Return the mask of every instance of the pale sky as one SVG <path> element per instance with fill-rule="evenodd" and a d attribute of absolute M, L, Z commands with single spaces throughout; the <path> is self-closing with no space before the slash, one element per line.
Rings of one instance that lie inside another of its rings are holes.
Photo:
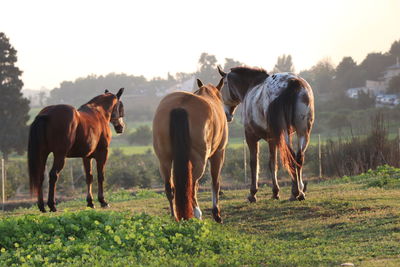
<path fill-rule="evenodd" d="M 276 62 L 278 55 L 291 54 L 297 72 L 309 68 L 323 58 L 330 58 L 335 65 L 345 56 L 352 56 L 359 64 L 369 52 L 387 52 L 394 40 L 400 40 L 400 0 L 337 0 L 333 1 L 313 0 L 292 1 L 212 0 L 191 1 L 169 0 L 143 0 L 139 1 L 117 0 L 108 1 L 92 0 L 36 0 L 0 0 L 0 31 L 4 32 L 18 52 L 18 66 L 24 73 L 22 77 L 25 89 L 55 88 L 63 81 L 71 81 L 91 74 L 104 75 L 111 72 L 141 75 L 150 78 L 155 76 L 166 77 L 168 72 L 196 72 L 198 58 L 202 52 L 213 53 L 222 64 L 226 57 L 233 58 L 252 66 L 256 66 L 271 70 Z"/>

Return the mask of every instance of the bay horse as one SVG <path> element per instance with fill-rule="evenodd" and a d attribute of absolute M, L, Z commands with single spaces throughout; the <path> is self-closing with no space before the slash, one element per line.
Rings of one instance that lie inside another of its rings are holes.
<path fill-rule="evenodd" d="M 54 159 L 52 167 L 49 174 L 49 185 L 48 200 L 47 204 L 51 212 L 56 212 L 55 192 L 56 190 L 56 183 L 60 173 L 64 166 L 66 157 L 71 158 L 82 157 L 86 176 L 87 190 L 87 206 L 94 208 L 92 193 L 92 184 L 93 180 L 92 167 L 92 158 L 96 160 L 98 179 L 98 200 L 102 207 L 108 207 L 108 203 L 105 201 L 103 192 L 104 170 L 105 165 L 108 155 L 108 149 L 112 135 L 109 123 L 112 123 L 117 133 L 122 133 L 125 126 L 123 119 L 124 114 L 123 103 L 119 100 L 124 90 L 122 87 L 115 96 L 106 89 L 105 93 L 95 97 L 85 104 L 81 106 L 78 110 L 69 105 L 54 105 L 43 108 L 36 117 L 30 127 L 28 146 L 28 163 L 30 186 L 31 193 L 36 194 L 39 211 L 46 212 L 43 199 L 43 191 L 42 187 L 46 162 L 49 154 L 53 153 Z"/>
<path fill-rule="evenodd" d="M 170 205 L 171 215 L 178 221 L 182 219 L 186 220 L 195 217 L 201 219 L 202 215 L 197 199 L 198 181 L 203 175 L 209 159 L 212 179 L 212 198 L 213 206 L 212 213 L 215 221 L 222 223 L 219 206 L 220 174 L 224 159 L 228 135 L 228 129 L 223 108 L 223 104 L 220 90 L 223 84 L 222 78 L 220 82 L 216 87 L 210 84 L 204 86 L 201 81 L 197 80 L 199 89 L 193 93 L 180 91 L 169 94 L 162 99 L 156 111 L 153 122 L 153 146 L 159 161 L 160 173 L 165 183 L 165 192 Z"/>
<path fill-rule="evenodd" d="M 230 72 L 226 74 L 218 65 L 218 70 L 224 81 L 225 86 L 221 89 L 227 121 L 231 121 L 236 108 L 239 104 L 243 102 L 243 120 L 245 131 L 245 138 L 250 152 L 251 186 L 248 198 L 249 202 L 256 202 L 256 193 L 258 189 L 258 155 L 259 151 L 258 140 L 263 139 L 268 142 L 270 155 L 269 168 L 273 183 L 272 198 L 279 199 L 279 187 L 277 179 L 277 152 L 280 151 L 281 162 L 288 171 L 292 179 L 291 200 L 305 200 L 306 183 L 302 182 L 302 169 L 304 161 L 304 155 L 307 148 L 314 119 L 314 100 L 312 88 L 304 79 L 292 73 L 279 73 L 269 76 L 265 70 L 247 67 L 240 67 L 232 68 Z M 292 144 L 292 135 L 295 131 L 297 135 L 297 152 L 295 153 Z"/>

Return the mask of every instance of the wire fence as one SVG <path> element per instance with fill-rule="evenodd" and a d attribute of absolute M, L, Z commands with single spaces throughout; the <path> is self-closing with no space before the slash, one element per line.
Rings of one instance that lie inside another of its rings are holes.
<path fill-rule="evenodd" d="M 366 171 L 370 168 L 375 168 L 380 164 L 388 164 L 396 167 L 400 166 L 400 127 L 395 138 L 390 140 L 377 128 L 364 138 L 356 137 L 350 137 L 345 140 L 339 139 L 335 141 L 329 140 L 322 141 L 320 135 L 316 138 L 318 142 L 311 145 L 307 151 L 305 170 L 306 179 L 314 178 L 321 179 L 325 176 L 334 176 L 351 175 Z M 107 163 L 106 188 L 130 188 L 134 187 L 157 188 L 161 187 L 163 183 L 158 172 L 158 164 L 156 158 L 153 154 L 148 155 L 112 155 Z M 2 211 L 6 210 L 7 202 L 23 201 L 32 203 L 36 201 L 29 194 L 29 180 L 26 160 L 18 159 L 5 160 L 1 158 L 1 189 Z M 222 173 L 223 181 L 222 185 L 226 188 L 248 188 L 251 179 L 250 170 L 247 166 L 249 158 L 247 145 L 243 139 L 243 146 L 228 151 Z M 68 197 L 86 192 L 86 181 L 81 159 L 68 159 L 57 183 L 57 191 L 59 196 Z M 268 153 L 260 153 L 260 184 L 270 182 L 268 175 Z M 43 186 L 46 197 L 48 187 L 48 170 L 50 170 L 52 161 L 50 156 L 46 168 Z M 200 182 L 204 185 L 204 181 L 210 183 L 210 175 L 208 169 Z M 286 172 L 281 169 L 278 177 L 287 177 Z M 280 183 L 290 182 L 290 178 L 280 179 Z M 379 155 L 378 160 L 374 160 L 373 155 Z M 95 182 L 93 190 L 97 190 Z M 264 145 L 263 150 L 268 148 Z"/>

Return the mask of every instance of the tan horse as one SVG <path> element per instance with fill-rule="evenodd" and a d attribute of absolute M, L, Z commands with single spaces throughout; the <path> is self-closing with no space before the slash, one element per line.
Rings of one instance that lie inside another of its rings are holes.
<path fill-rule="evenodd" d="M 178 221 L 182 219 L 189 219 L 194 216 L 201 219 L 202 214 L 197 201 L 198 180 L 202 177 L 206 167 L 207 160 L 210 160 L 212 183 L 212 195 L 213 207 L 212 211 L 215 221 L 222 223 L 219 206 L 220 174 L 224 160 L 225 148 L 227 144 L 228 130 L 220 90 L 224 84 L 222 79 L 216 87 L 210 84 L 204 85 L 197 79 L 199 88 L 195 93 L 183 92 L 175 92 L 168 95 L 161 100 L 153 121 L 153 144 L 155 152 L 159 160 L 160 173 L 165 182 L 165 192 L 170 204 L 171 215 Z"/>

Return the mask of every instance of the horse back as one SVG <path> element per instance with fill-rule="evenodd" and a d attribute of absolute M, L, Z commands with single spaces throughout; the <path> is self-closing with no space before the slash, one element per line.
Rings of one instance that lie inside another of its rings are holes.
<path fill-rule="evenodd" d="M 164 97 L 161 101 L 156 111 L 153 123 L 154 148 L 157 155 L 169 157 L 172 153 L 170 141 L 170 114 L 172 110 L 179 108 L 186 110 L 188 114 L 190 139 L 192 140 L 192 150 L 195 150 L 202 154 L 212 155 L 217 149 L 224 148 L 227 142 L 227 125 L 222 104 L 218 105 L 212 101 L 200 96 L 185 92 L 175 92 Z"/>
<path fill-rule="evenodd" d="M 308 83 L 302 78 L 290 73 L 279 73 L 268 77 L 264 82 L 254 87 L 247 95 L 244 102 L 243 118 L 246 129 L 252 132 L 261 138 L 268 139 L 270 134 L 270 130 L 268 124 L 268 117 L 280 124 L 286 125 L 285 127 L 293 128 L 297 131 L 304 130 L 312 124 L 314 116 L 314 101 L 312 89 Z M 280 110 L 290 108 L 283 113 Z"/>

